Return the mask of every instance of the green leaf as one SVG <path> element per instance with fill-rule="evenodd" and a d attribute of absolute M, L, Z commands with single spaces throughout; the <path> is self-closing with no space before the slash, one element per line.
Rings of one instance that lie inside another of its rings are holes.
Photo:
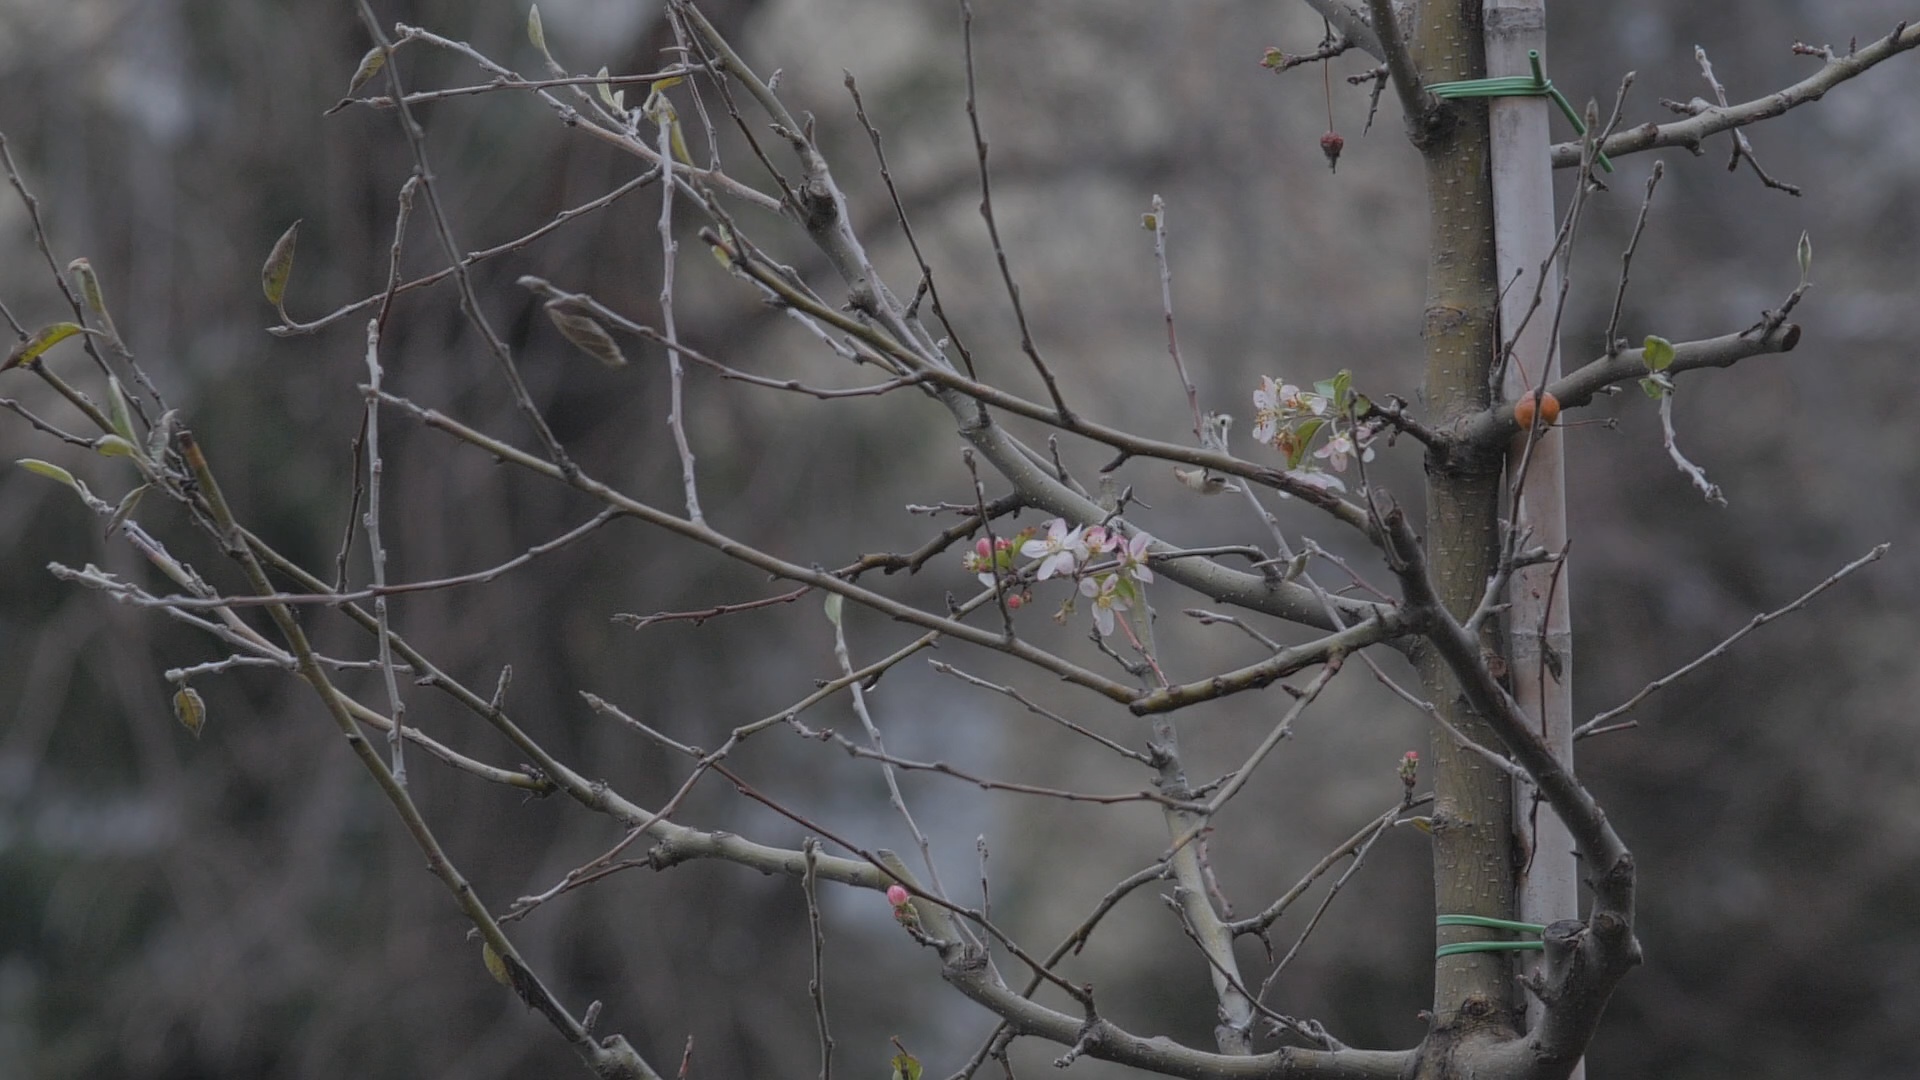
<path fill-rule="evenodd" d="M 134 444 L 117 434 L 105 434 L 96 439 L 91 446 L 104 457 L 133 457 L 136 452 Z"/>
<path fill-rule="evenodd" d="M 38 459 L 27 458 L 16 461 L 19 465 L 29 471 L 64 484 L 77 492 L 84 490 L 76 479 L 69 471 L 57 465 Z"/>
<path fill-rule="evenodd" d="M 1333 394 L 1331 395 L 1336 411 L 1344 412 L 1346 408 L 1352 380 L 1351 371 L 1343 369 L 1332 379 Z"/>
<path fill-rule="evenodd" d="M 843 606 L 843 597 L 838 593 L 829 593 L 824 602 L 824 608 L 826 616 L 830 622 L 837 627 L 841 625 Z"/>
<path fill-rule="evenodd" d="M 892 1080 L 921 1080 L 923 1068 L 916 1058 L 903 1051 L 891 1058 Z"/>
<path fill-rule="evenodd" d="M 278 310 L 282 307 L 294 260 L 296 243 L 301 221 L 297 219 L 280 237 L 274 244 L 262 269 L 262 282 L 264 295 Z"/>
<path fill-rule="evenodd" d="M 617 92 L 613 91 L 607 80 L 609 76 L 609 69 L 603 65 L 596 73 L 595 77 L 601 81 L 596 84 L 600 96 L 606 105 L 617 112 L 624 113 L 624 90 Z"/>
<path fill-rule="evenodd" d="M 1310 450 L 1312 441 L 1319 431 L 1327 422 L 1323 419 L 1316 418 L 1304 422 L 1295 429 L 1295 442 L 1292 450 L 1288 456 L 1288 468 L 1297 468 Z"/>
<path fill-rule="evenodd" d="M 490 943 L 483 941 L 483 962 L 487 970 L 494 980 L 503 986 L 511 988 L 513 984 L 511 974 L 503 959 Z"/>
<path fill-rule="evenodd" d="M 109 418 L 115 433 L 129 444 L 129 452 L 136 441 L 128 402 L 123 387 L 117 378 L 110 375 L 108 388 Z"/>
<path fill-rule="evenodd" d="M 196 739 L 200 736 L 206 717 L 206 710 L 203 699 L 192 687 L 183 685 L 172 697 L 172 706 L 175 717 Z"/>
<path fill-rule="evenodd" d="M 117 331 L 105 304 L 102 290 L 88 259 L 80 257 L 71 261 L 68 268 L 81 295 L 84 307 L 99 329 L 117 348 L 121 347 Z"/>
<path fill-rule="evenodd" d="M 110 537 L 131 515 L 148 489 L 153 485 L 142 484 L 129 491 L 121 500 L 110 517 L 103 534 Z"/>
<path fill-rule="evenodd" d="M 1639 384 L 1643 391 L 1650 398 L 1656 401 L 1663 400 L 1671 390 L 1671 382 L 1662 376 L 1651 376 L 1639 380 Z"/>
<path fill-rule="evenodd" d="M 1675 349 L 1671 342 L 1659 336 L 1649 335 L 1644 341 L 1644 362 L 1650 371 L 1661 372 L 1671 365 L 1675 357 Z"/>
<path fill-rule="evenodd" d="M 352 95 L 371 79 L 385 66 L 388 56 L 387 50 L 379 45 L 375 45 L 364 55 L 351 78 L 347 94 Z"/>
<path fill-rule="evenodd" d="M 550 55 L 546 42 L 541 17 L 536 4 L 530 6 L 527 24 L 527 32 L 530 42 L 550 59 Z"/>
<path fill-rule="evenodd" d="M 0 371 L 30 363 L 38 358 L 53 346 L 69 337 L 87 332 L 82 326 L 69 322 L 58 322 L 42 328 L 15 347 L 4 363 L 0 363 Z"/>
<path fill-rule="evenodd" d="M 551 301 L 544 306 L 548 316 L 560 333 L 571 343 L 609 368 L 620 368 L 626 366 L 628 361 L 611 335 L 598 321 L 587 315 L 566 310 L 559 301 Z"/>

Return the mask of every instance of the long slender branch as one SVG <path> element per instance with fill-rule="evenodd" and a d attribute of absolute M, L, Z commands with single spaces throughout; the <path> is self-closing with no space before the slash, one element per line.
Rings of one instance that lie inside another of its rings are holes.
<path fill-rule="evenodd" d="M 550 458 L 565 471 L 572 471 L 572 463 L 531 396 L 508 346 L 497 334 L 483 312 L 453 234 L 450 219 L 440 199 L 438 187 L 426 156 L 424 132 L 408 108 L 396 61 L 392 56 L 393 44 L 379 24 L 365 0 L 359 0 L 362 21 L 378 47 L 390 53 L 384 70 L 396 104 L 402 131 L 415 162 L 416 174 L 445 257 L 450 263 L 459 292 L 461 310 L 485 344 L 509 386 L 514 401 Z"/>
<path fill-rule="evenodd" d="M 705 524 L 681 518 L 620 493 L 576 469 L 568 476 L 560 467 L 494 439 L 444 415 L 385 392 L 381 400 L 407 411 L 421 422 L 529 470 L 567 483 L 624 513 L 693 540 L 769 573 L 840 595 L 908 623 L 941 632 L 953 638 L 1010 654 L 1125 705 L 1140 695 L 1138 691 L 1048 653 L 1028 643 L 925 612 L 822 571 L 788 562 L 727 537 Z"/>
<path fill-rule="evenodd" d="M 1761 627 L 1783 616 L 1802 609 L 1814 598 L 1860 568 L 1883 557 L 1891 545 L 1883 542 L 1859 558 L 1847 564 L 1785 606 L 1753 617 L 1740 629 L 1685 665 L 1648 684 L 1623 703 L 1598 714 L 1575 730 L 1575 738 L 1582 738 L 1595 733 L 1604 726 L 1637 706 L 1653 694 L 1727 652 L 1744 637 Z"/>
<path fill-rule="evenodd" d="M 1891 57 L 1920 46 L 1920 25 L 1911 26 L 1903 21 L 1891 34 L 1843 56 L 1831 55 L 1819 73 L 1766 96 L 1726 108 L 1710 107 L 1687 119 L 1662 125 L 1650 123 L 1616 134 L 1598 148 L 1615 161 L 1628 154 L 1669 146 L 1682 146 L 1699 153 L 1702 142 L 1711 135 L 1766 120 L 1823 97 L 1828 90 L 1859 75 Z M 1554 145 L 1551 157 L 1555 168 L 1570 168 L 1580 164 L 1580 143 L 1572 142 Z"/>
<path fill-rule="evenodd" d="M 510 984 L 522 1000 L 545 1015 L 582 1058 L 602 1076 L 647 1080 L 660 1078 L 621 1036 L 596 1040 L 523 962 L 469 882 L 448 858 L 409 793 L 360 731 L 341 694 L 333 687 L 292 610 L 284 606 L 270 606 L 267 611 L 299 664 L 301 676 L 315 690 L 355 755 L 373 778 L 428 861 L 430 870 L 441 880 L 506 970 Z M 224 547 L 240 565 L 256 594 L 275 590 L 226 503 L 198 443 L 187 430 L 176 436 L 181 454 L 192 471 L 207 511 Z"/>

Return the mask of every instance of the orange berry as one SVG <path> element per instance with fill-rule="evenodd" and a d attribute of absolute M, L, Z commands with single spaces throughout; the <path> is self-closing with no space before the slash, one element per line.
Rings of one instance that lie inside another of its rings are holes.
<path fill-rule="evenodd" d="M 1523 429 L 1532 429 L 1536 416 L 1536 400 L 1538 414 L 1544 425 L 1549 426 L 1555 423 L 1560 413 L 1560 404 L 1553 394 L 1542 390 L 1527 393 L 1514 402 L 1513 413 L 1515 421 Z"/>

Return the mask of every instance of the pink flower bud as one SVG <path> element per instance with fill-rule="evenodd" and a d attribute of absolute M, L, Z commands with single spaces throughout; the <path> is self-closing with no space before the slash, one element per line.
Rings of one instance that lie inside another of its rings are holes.
<path fill-rule="evenodd" d="M 987 538 L 981 537 L 976 543 L 975 550 L 978 555 L 983 558 L 988 557 L 991 553 L 992 549 Z"/>
<path fill-rule="evenodd" d="M 888 888 L 887 893 L 888 902 L 896 908 L 903 907 L 910 901 L 910 895 L 907 889 L 897 883 Z"/>
<path fill-rule="evenodd" d="M 1407 761 L 1411 763 L 1417 763 L 1419 759 L 1418 751 L 1408 750 L 1404 756 Z"/>
<path fill-rule="evenodd" d="M 1017 594 L 1006 596 L 1005 600 L 1007 607 L 1011 610 L 1016 610 L 1022 606 L 1024 602 L 1023 596 Z"/>

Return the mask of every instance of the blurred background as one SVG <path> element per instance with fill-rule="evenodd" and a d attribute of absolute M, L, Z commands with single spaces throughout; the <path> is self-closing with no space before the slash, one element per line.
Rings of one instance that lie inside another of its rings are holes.
<path fill-rule="evenodd" d="M 1640 860 L 1643 966 L 1622 985 L 1590 1058 L 1592 1077 L 1884 1077 L 1920 1071 L 1907 1020 L 1920 1011 L 1920 730 L 1914 722 L 1920 427 L 1909 420 L 1920 239 L 1920 59 L 1904 57 L 1751 134 L 1760 160 L 1802 199 L 1725 170 L 1726 142 L 1623 159 L 1577 243 L 1564 349 L 1572 363 L 1599 353 L 1622 250 L 1654 158 L 1668 161 L 1621 328 L 1680 340 L 1744 329 L 1794 288 L 1801 231 L 1816 251 L 1800 349 L 1680 383 L 1680 437 L 1731 503 L 1706 505 L 1667 461 L 1651 403 L 1626 392 L 1571 429 L 1578 715 L 1599 713 L 1886 539 L 1890 556 L 1636 710 L 1640 727 L 1580 744 L 1581 767 Z M 0 1076 L 142 1078 L 571 1076 L 581 1068 L 553 1031 L 486 978 L 460 917 L 303 685 L 257 669 L 198 679 L 211 719 L 197 742 L 171 719 L 163 670 L 225 655 L 197 632 L 52 580 L 49 560 L 160 583 L 63 488 L 15 468 L 0 473 Z M 1262 373 L 1304 383 L 1350 367 L 1362 391 L 1411 395 L 1417 379 L 1424 196 L 1390 96 L 1370 134 L 1359 54 L 1333 62 L 1333 122 L 1348 142 L 1336 175 L 1319 153 L 1328 102 L 1318 67 L 1277 76 L 1258 65 L 1265 46 L 1309 52 L 1322 27 L 1302 5 L 1225 0 L 976 3 L 976 54 L 1001 227 L 1037 338 L 1077 408 L 1172 441 L 1190 424 L 1165 348 L 1151 237 L 1138 224 L 1154 193 L 1166 198 L 1181 343 L 1206 407 L 1242 415 Z M 89 256 L 128 343 L 201 439 L 243 520 L 324 577 L 348 528 L 364 323 L 355 315 L 312 337 L 272 338 L 257 275 L 274 237 L 304 218 L 288 308 L 308 320 L 379 289 L 397 188 L 413 165 L 391 114 L 355 108 L 324 118 L 369 43 L 346 3 L 15 0 L 0 6 L 0 129 L 43 214 L 59 262 Z M 687 767 L 581 704 L 589 690 L 690 744 L 783 709 L 838 672 L 818 599 L 709 622 L 628 629 L 610 617 L 752 600 L 779 586 L 666 534 L 621 522 L 495 582 L 396 602 L 396 629 L 483 694 L 511 664 L 510 710 L 563 760 L 656 807 Z M 726 0 L 705 9 L 819 126 L 870 246 L 903 295 L 916 276 L 841 81 L 854 72 L 957 327 L 990 379 L 1038 396 L 981 227 L 955 5 L 931 0 Z M 691 1036 L 694 1076 L 792 1076 L 817 1070 L 805 909 L 799 884 L 716 863 L 620 874 L 551 902 L 511 931 L 548 983 L 670 1070 Z M 693 373 L 686 392 L 712 524 L 795 562 L 829 565 L 922 543 L 936 525 L 906 505 L 973 499 L 949 415 L 910 395 L 815 402 Z M 559 436 L 592 473 L 666 509 L 680 509 L 660 350 L 629 340 L 630 368 L 609 372 L 570 350 L 514 280 L 534 272 L 652 322 L 659 313 L 658 194 L 651 188 L 474 270 L 477 290 Z M 1915 11 L 1888 1 L 1552 5 L 1550 73 L 1571 98 L 1608 103 L 1631 69 L 1630 122 L 1667 119 L 1657 100 L 1706 94 L 1690 50 L 1703 45 L 1736 101 L 1815 71 L 1790 45 L 1874 40 Z M 1220 821 L 1211 856 L 1236 911 L 1255 912 L 1399 794 L 1395 761 L 1428 738 L 1420 717 L 1349 668 Z M 923 773 L 902 780 L 955 892 L 976 894 L 983 837 L 996 916 L 1042 952 L 1168 842 L 1157 812 L 998 794 Z M 1430 993 L 1431 889 L 1423 837 L 1401 829 L 1384 838 L 1275 988 L 1272 1004 L 1362 1046 L 1411 1046 Z M 565 127 L 532 96 L 489 93 L 422 107 L 428 149 L 462 251 L 508 241 L 639 174 L 638 163 Z M 595 506 L 392 417 L 384 427 L 392 578 L 421 579 L 490 567 L 593 516 Z M 826 890 L 827 993 L 844 1074 L 880 1075 L 895 1034 L 938 1076 L 953 1072 L 992 1027 L 867 893 Z M 1138 768 L 914 659 L 885 677 L 871 699 L 892 751 L 997 777 L 1107 793 L 1141 789 Z M 414 754 L 415 792 L 448 849 L 495 911 L 608 848 L 620 830 L 569 802 L 486 786 Z M 1211 1044 L 1207 971 L 1151 888 L 1126 899 L 1068 974 L 1095 983 L 1105 1014 L 1134 1031 Z M 530 436 L 446 285 L 405 296 L 388 333 L 388 379 L 401 393 L 528 447 Z M 717 270 L 684 231 L 677 308 L 684 340 L 749 370 L 841 386 L 865 380 Z M 873 766 L 776 727 L 733 759 L 760 788 L 869 846 L 912 847 Z M 671 39 L 653 2 L 550 0 L 541 7 L 553 52 L 575 72 L 656 70 Z M 1120 470 L 1147 506 L 1135 519 L 1177 544 L 1267 543 L 1243 501 L 1194 499 L 1156 464 Z M 381 19 L 422 25 L 533 74 L 522 3 L 376 3 Z M 1236 767 L 1286 701 L 1266 693 L 1183 713 L 1189 774 L 1199 781 Z M 1160 584 L 1154 594 L 1165 664 L 1188 678 L 1258 656 L 1250 638 L 1179 615 L 1201 600 Z M 30 327 L 67 317 L 12 193 L 0 200 L 0 300 Z M 1005 683 L 1124 743 L 1145 737 L 1125 712 L 957 645 L 940 658 Z M 791 847 L 800 828 L 707 781 L 679 819 Z M 511 767 L 513 749 L 440 695 L 408 688 L 409 720 L 462 751 Z M 0 458 L 50 457 L 117 499 L 130 473 L 0 415 Z M 240 581 L 172 507 L 149 505 L 140 520 L 222 588 Z M 973 585 L 954 555 L 878 585 L 934 608 Z M 414 88 L 483 82 L 460 57 L 410 45 L 397 62 Z M 745 208 L 741 227 L 837 297 L 803 239 Z M 1022 631 L 1094 666 L 1083 613 L 1060 631 L 1043 590 Z M 875 660 L 915 635 L 850 609 L 854 662 Z M 370 656 L 365 636 L 318 611 L 307 618 L 323 649 Z M 0 393 L 63 423 L 72 413 L 21 372 Z M 1400 446 L 1376 465 L 1393 491 L 1417 494 L 1418 454 Z M 1342 535 L 1284 505 L 1285 524 L 1373 567 Z M 429 272 L 445 258 L 417 213 L 405 266 Z M 801 718 L 860 737 L 844 697 Z M 729 171 L 765 188 L 750 155 L 728 134 Z M 1016 1043 L 1015 1063 L 1041 1070 L 1059 1048 Z M 1065 461 L 1089 477 L 1107 455 L 1065 444 Z M 1304 925 L 1305 905 L 1275 927 L 1283 950 Z M 71 344 L 52 361 L 87 379 Z M 342 685 L 383 701 L 363 672 Z"/>

